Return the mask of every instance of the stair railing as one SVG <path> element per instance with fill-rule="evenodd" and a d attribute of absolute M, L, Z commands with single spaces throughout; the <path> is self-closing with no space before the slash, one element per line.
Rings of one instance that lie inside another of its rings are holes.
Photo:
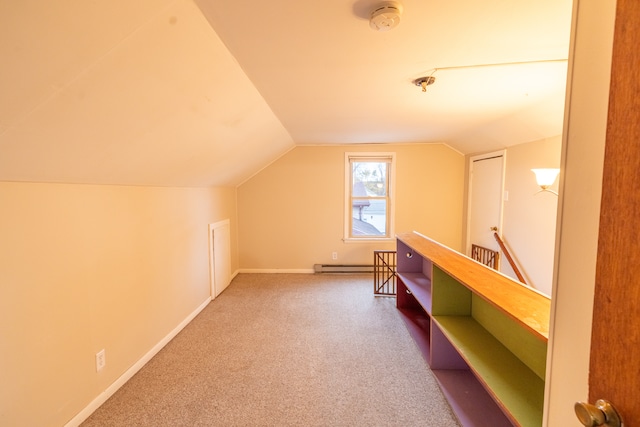
<path fill-rule="evenodd" d="M 388 250 L 376 250 L 374 253 L 374 295 L 385 296 L 396 296 L 396 251 Z"/>
<path fill-rule="evenodd" d="M 491 229 L 497 242 L 510 265 L 520 282 L 526 284 L 524 277 L 521 273 L 511 255 L 507 248 L 502 239 L 497 232 L 497 227 L 492 227 Z"/>

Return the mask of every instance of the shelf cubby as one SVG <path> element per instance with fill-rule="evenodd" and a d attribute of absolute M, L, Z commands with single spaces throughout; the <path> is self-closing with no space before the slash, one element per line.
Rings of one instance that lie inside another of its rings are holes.
<path fill-rule="evenodd" d="M 468 427 L 512 427 L 513 423 L 510 420 L 496 405 L 492 398 L 486 392 L 483 386 L 470 370 L 448 370 L 442 369 L 433 371 L 433 372 L 444 395 L 449 402 L 461 425 Z"/>
<path fill-rule="evenodd" d="M 430 355 L 430 348 L 431 344 L 430 339 L 431 320 L 429 315 L 417 300 L 414 293 L 407 288 L 403 279 L 399 277 L 397 283 L 397 307 L 401 314 L 401 316 L 406 325 L 408 330 L 424 356 Z"/>
<path fill-rule="evenodd" d="M 463 316 L 434 316 L 435 327 L 440 329 L 457 351 L 467 363 L 471 371 L 485 387 L 488 394 L 495 400 L 498 405 L 517 425 L 530 426 L 541 426 L 544 391 L 544 380 L 537 376 L 534 372 L 471 317 Z"/>

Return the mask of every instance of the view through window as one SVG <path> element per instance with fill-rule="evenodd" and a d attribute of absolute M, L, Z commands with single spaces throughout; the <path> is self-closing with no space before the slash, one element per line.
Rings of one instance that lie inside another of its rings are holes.
<path fill-rule="evenodd" d="M 393 159 L 392 155 L 375 156 L 351 154 L 347 157 L 349 176 L 349 232 L 347 237 L 355 239 L 362 238 L 390 238 L 390 175 Z"/>

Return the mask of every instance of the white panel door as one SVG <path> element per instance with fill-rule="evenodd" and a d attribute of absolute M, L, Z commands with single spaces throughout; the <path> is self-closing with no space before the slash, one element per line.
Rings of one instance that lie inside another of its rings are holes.
<path fill-rule="evenodd" d="M 210 267 L 211 295 L 212 299 L 218 296 L 230 284 L 231 276 L 230 230 L 230 220 L 225 220 L 214 224 L 210 224 L 209 228 L 210 250 Z"/>
<path fill-rule="evenodd" d="M 470 181 L 468 221 L 468 231 L 467 254 L 471 253 L 471 244 L 475 244 L 492 250 L 499 251 L 499 246 L 494 237 L 492 227 L 498 228 L 498 235 L 502 224 L 504 164 L 505 154 L 501 152 L 472 157 L 470 165 Z"/>

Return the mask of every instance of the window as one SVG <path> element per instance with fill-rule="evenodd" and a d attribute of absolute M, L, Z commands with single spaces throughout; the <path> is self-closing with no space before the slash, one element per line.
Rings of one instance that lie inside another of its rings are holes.
<path fill-rule="evenodd" d="M 345 160 L 345 240 L 376 240 L 393 238 L 393 182 L 395 162 L 395 153 L 346 153 Z"/>

